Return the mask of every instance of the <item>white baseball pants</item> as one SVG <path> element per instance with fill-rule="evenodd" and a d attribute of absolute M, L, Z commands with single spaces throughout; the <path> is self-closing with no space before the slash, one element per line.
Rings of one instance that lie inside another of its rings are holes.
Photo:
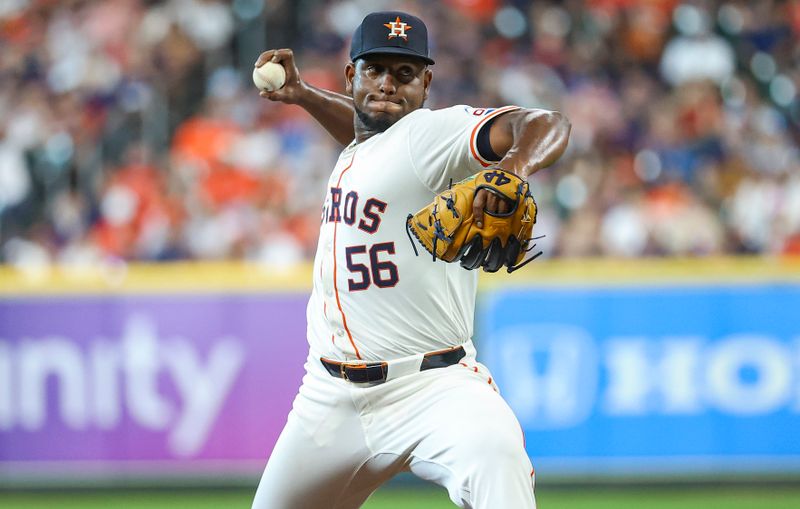
<path fill-rule="evenodd" d="M 328 374 L 316 358 L 310 356 L 306 366 L 307 371 L 287 422 L 268 461 L 253 502 L 253 509 L 358 509 L 378 487 L 401 471 L 407 471 L 446 488 L 450 498 L 458 507 L 472 509 L 535 509 L 533 468 L 525 451 L 521 428 L 511 410 L 495 389 L 487 369 L 467 356 L 461 364 L 424 371 L 373 386 L 356 385 Z"/>

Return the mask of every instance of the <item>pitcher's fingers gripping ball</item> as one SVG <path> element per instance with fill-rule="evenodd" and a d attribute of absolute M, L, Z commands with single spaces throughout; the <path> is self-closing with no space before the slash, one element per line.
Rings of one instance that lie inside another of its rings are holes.
<path fill-rule="evenodd" d="M 267 62 L 259 67 L 254 67 L 252 78 L 256 87 L 263 91 L 270 92 L 277 90 L 283 87 L 286 81 L 286 73 L 285 68 L 281 64 L 273 62 Z"/>
<path fill-rule="evenodd" d="M 448 262 L 459 261 L 464 268 L 472 270 L 481 267 L 487 272 L 495 272 L 505 265 L 508 272 L 512 272 L 539 256 L 541 252 L 525 260 L 525 255 L 536 245 L 532 243 L 533 226 L 536 220 L 537 208 L 527 181 L 512 173 L 495 168 L 484 170 L 452 186 L 435 197 L 433 202 L 416 213 L 408 216 L 407 226 L 434 259 L 438 258 Z M 505 213 L 485 211 L 482 227 L 478 226 L 473 211 L 473 204 L 477 192 L 484 189 L 506 203 Z"/>

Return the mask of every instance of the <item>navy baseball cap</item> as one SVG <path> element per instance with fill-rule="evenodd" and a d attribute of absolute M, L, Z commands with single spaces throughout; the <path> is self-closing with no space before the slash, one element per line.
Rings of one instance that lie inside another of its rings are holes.
<path fill-rule="evenodd" d="M 427 29 L 422 20 L 412 15 L 398 11 L 382 11 L 368 14 L 356 29 L 351 44 L 350 56 L 352 61 L 370 54 L 395 54 L 406 55 L 418 58 L 430 65 L 435 64 L 429 55 Z"/>

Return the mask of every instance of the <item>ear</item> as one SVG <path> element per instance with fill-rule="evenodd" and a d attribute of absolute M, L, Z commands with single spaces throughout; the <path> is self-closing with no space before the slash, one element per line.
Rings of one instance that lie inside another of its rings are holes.
<path fill-rule="evenodd" d="M 425 72 L 423 79 L 424 93 L 424 100 L 427 100 L 429 92 L 429 88 L 432 80 L 432 72 L 430 69 L 426 69 Z"/>
<path fill-rule="evenodd" d="M 352 97 L 353 89 L 353 81 L 355 74 L 355 68 L 356 64 L 352 62 L 348 62 L 344 68 L 345 82 L 345 89 L 346 93 Z"/>

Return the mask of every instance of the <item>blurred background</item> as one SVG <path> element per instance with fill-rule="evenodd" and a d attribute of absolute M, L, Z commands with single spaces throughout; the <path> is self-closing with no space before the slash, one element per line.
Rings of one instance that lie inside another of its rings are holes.
<path fill-rule="evenodd" d="M 641 489 L 642 484 L 702 482 L 697 506 L 799 507 L 800 497 L 794 489 L 776 490 L 773 483 L 800 481 L 800 101 L 800 1 L 470 0 L 415 1 L 317 0 L 3 0 L 0 4 L 0 487 L 0 507 L 36 507 L 53 503 L 23 490 L 48 488 L 212 485 L 245 487 L 214 506 L 245 507 L 300 381 L 305 350 L 305 308 L 325 183 L 341 148 L 302 109 L 262 100 L 250 80 L 253 62 L 266 48 L 293 48 L 304 81 L 341 92 L 350 34 L 368 11 L 402 9 L 424 18 L 431 34 L 434 79 L 428 107 L 516 105 L 561 110 L 573 123 L 569 150 L 555 166 L 531 178 L 540 211 L 537 226 L 545 259 L 517 278 L 482 278 L 475 339 L 522 424 L 547 507 L 608 507 L 670 499 L 661 488 Z M 723 497 L 744 480 L 770 483 L 770 491 Z M 583 502 L 547 486 L 587 489 Z M 608 494 L 607 486 L 631 483 L 640 491 Z M 417 507 L 448 507 L 443 495 Z M 183 493 L 170 506 L 199 503 Z M 286 362 L 265 371 L 277 354 Z M 396 489 L 420 491 L 406 480 Z M 137 507 L 123 494 L 119 506 Z"/>
<path fill-rule="evenodd" d="M 800 5 L 796 2 L 703 2 L 603 0 L 566 2 L 478 0 L 428 2 L 181 0 L 162 2 L 129 0 L 89 1 L 6 0 L 0 12 L 3 49 L 0 64 L 0 162 L 0 260 L 13 265 L 53 262 L 88 265 L 108 260 L 240 259 L 281 264 L 310 260 L 315 245 L 318 210 L 326 178 L 340 149 L 302 110 L 261 100 L 249 80 L 253 62 L 264 48 L 292 47 L 304 80 L 340 92 L 351 32 L 367 10 L 393 6 L 417 12 L 428 22 L 437 59 L 431 109 L 461 103 L 479 106 L 517 105 L 562 110 L 574 124 L 569 150 L 556 171 L 542 172 L 536 186 L 549 245 L 545 255 L 557 257 L 781 254 L 800 253 L 800 175 L 798 171 Z"/>

